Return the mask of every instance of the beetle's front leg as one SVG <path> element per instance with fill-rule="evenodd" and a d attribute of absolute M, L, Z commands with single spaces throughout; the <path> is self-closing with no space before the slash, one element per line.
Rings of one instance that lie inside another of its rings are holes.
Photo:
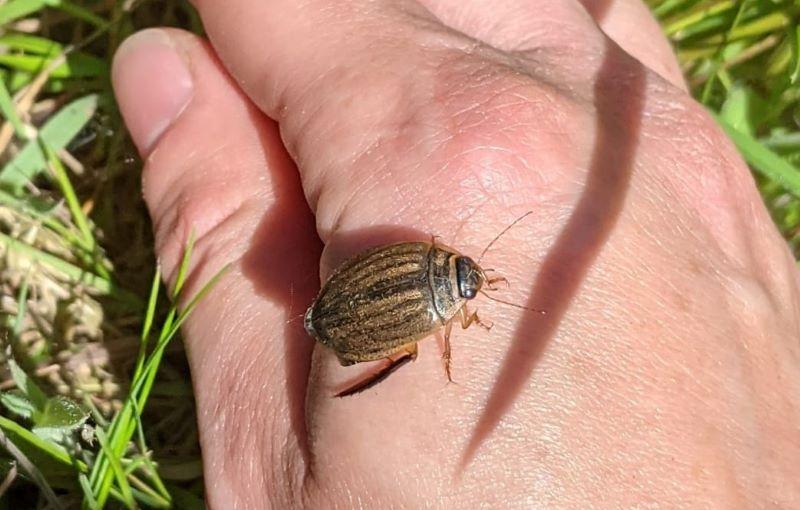
<path fill-rule="evenodd" d="M 488 331 L 494 326 L 491 323 L 487 325 L 480 320 L 477 314 L 477 310 L 473 311 L 472 314 L 468 314 L 465 305 L 459 311 L 462 329 L 466 329 L 473 323 L 475 323 L 486 330 Z"/>
<path fill-rule="evenodd" d="M 486 269 L 482 271 L 482 275 L 485 283 L 486 290 L 495 291 L 499 289 L 494 285 L 501 282 L 505 284 L 506 288 L 510 286 L 508 281 L 504 276 L 488 277 L 487 273 L 495 271 L 492 269 Z"/>

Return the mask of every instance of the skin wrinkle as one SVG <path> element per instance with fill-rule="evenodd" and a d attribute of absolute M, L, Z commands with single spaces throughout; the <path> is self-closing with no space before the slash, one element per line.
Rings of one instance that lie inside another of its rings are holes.
<path fill-rule="evenodd" d="M 285 402 L 274 402 L 276 395 L 270 392 L 264 392 L 263 382 L 260 390 L 252 384 L 258 384 L 259 377 L 242 378 L 238 374 L 255 374 L 261 371 L 261 366 L 268 373 L 280 373 L 281 367 L 276 358 L 268 355 L 270 349 L 269 344 L 265 343 L 255 355 L 237 356 L 235 352 L 226 351 L 222 367 L 227 368 L 220 373 L 231 374 L 231 388 L 220 400 L 228 402 L 225 409 L 237 418 L 233 421 L 238 425 L 232 429 L 228 426 L 227 445 L 224 451 L 234 453 L 246 448 L 256 447 L 256 451 L 281 453 L 280 443 L 287 440 L 288 436 L 273 438 L 273 447 L 267 448 L 264 442 L 264 436 L 260 428 L 253 428 L 258 424 L 273 422 L 269 430 L 284 430 L 288 428 L 278 424 L 284 420 L 281 410 L 285 408 Z M 248 466 L 250 473 L 246 480 L 261 480 L 263 490 L 253 490 L 252 495 L 268 493 L 264 489 L 285 475 L 282 468 L 286 465 L 286 457 L 282 454 L 265 465 L 260 462 L 260 456 L 251 456 Z M 253 394 L 265 399 L 269 406 L 257 406 L 249 405 Z M 228 471 L 235 471 L 241 459 L 237 456 L 229 458 L 230 464 Z M 248 398 L 244 402 L 238 399 L 240 395 Z M 264 413 L 268 409 L 275 409 L 273 413 Z M 242 420 L 243 413 L 249 415 Z"/>
<path fill-rule="evenodd" d="M 321 239 L 326 242 L 338 233 L 342 224 L 346 222 L 349 207 L 353 200 L 360 196 L 369 196 L 369 192 L 374 189 L 386 178 L 382 171 L 381 173 L 373 174 L 379 176 L 376 178 L 369 178 L 360 180 L 356 180 L 355 186 L 348 186 L 344 200 L 339 199 L 340 190 L 333 185 L 320 187 L 324 194 L 320 196 L 320 205 L 324 207 L 328 210 L 335 211 L 330 216 L 332 221 L 329 226 L 320 224 L 318 219 L 317 230 Z M 329 205 L 329 203 L 337 204 L 335 209 Z"/>
<path fill-rule="evenodd" d="M 529 117 L 539 121 L 527 123 L 513 115 L 518 109 L 509 108 L 511 115 L 500 116 L 519 126 L 534 125 L 538 133 L 559 134 L 570 133 L 570 130 L 558 125 L 559 115 L 550 115 L 551 110 L 560 111 L 564 108 L 563 100 L 556 101 L 555 95 L 560 91 L 533 83 L 524 75 L 517 77 L 512 73 L 513 80 L 509 80 L 506 67 L 493 68 L 494 64 L 476 65 L 470 75 L 469 87 L 457 93 L 450 93 L 451 102 L 457 101 L 460 95 L 469 94 L 473 97 L 481 97 L 481 101 L 467 102 L 467 106 L 457 111 L 452 115 L 454 132 L 462 133 L 471 129 L 484 126 L 489 113 L 501 113 L 505 111 L 496 104 L 499 99 L 501 104 L 506 102 L 510 105 L 517 104 L 525 107 L 524 110 L 530 111 Z M 480 118 L 473 124 L 464 125 L 458 118 L 465 117 L 474 112 L 480 112 Z M 454 66 L 456 72 L 462 72 L 460 63 Z M 440 73 L 447 75 L 450 71 L 443 68 Z M 497 85 L 504 80 L 508 81 L 508 85 Z M 555 129 L 548 127 L 555 122 Z M 546 121 L 545 127 L 542 126 L 542 120 Z M 559 108 L 552 108 L 557 103 Z M 490 91 L 486 95 L 483 91 Z"/>
<path fill-rule="evenodd" d="M 380 150 L 385 140 L 376 137 L 372 144 L 365 150 L 361 152 L 353 162 L 353 167 L 358 168 L 373 168 L 377 167 L 379 171 L 370 173 L 368 177 L 357 181 L 356 188 L 340 203 L 345 204 L 352 204 L 352 199 L 360 194 L 365 196 L 369 196 L 366 192 L 376 187 L 383 180 L 388 181 L 393 179 L 394 173 L 398 171 L 399 167 L 387 161 L 379 165 L 375 165 L 380 159 L 370 165 L 367 157 L 374 157 L 373 153 L 379 158 L 383 158 L 386 151 Z M 409 129 L 402 127 L 396 130 L 401 134 L 398 138 L 408 138 L 412 140 L 417 139 L 405 152 L 413 153 L 417 151 L 421 145 L 430 145 L 429 154 L 435 152 L 437 143 L 433 141 L 438 136 L 439 132 L 434 131 L 429 134 L 430 138 L 415 136 L 411 135 L 407 136 L 402 133 Z M 433 180 L 437 174 L 435 171 L 422 178 L 426 179 L 414 187 L 424 189 L 427 182 Z M 409 204 L 414 202 L 404 194 L 408 192 L 402 187 L 396 189 L 404 199 L 400 203 Z M 344 210 L 340 210 L 339 212 L 333 215 L 334 220 L 333 224 L 337 225 L 341 224 Z M 408 120 L 403 120 L 396 123 L 400 126 L 411 126 L 418 125 L 421 123 Z M 418 114 L 412 113 L 405 118 L 410 119 L 416 119 Z M 368 188 L 361 190 L 366 182 L 373 182 Z M 417 166 L 411 169 L 412 171 L 417 170 L 420 163 L 416 163 Z M 378 175 L 379 179 L 376 181 L 373 175 Z M 402 182 L 402 179 L 395 179 L 393 181 Z M 403 210 L 400 210 L 397 215 L 402 215 Z M 344 209 L 346 205 L 340 207 Z M 326 186 L 320 186 L 322 189 Z M 322 229 L 323 232 L 327 229 Z"/>
<path fill-rule="evenodd" d="M 208 153 L 199 154 L 195 149 L 185 155 L 177 162 L 172 162 L 169 156 L 160 152 L 158 148 L 161 144 L 156 147 L 145 160 L 145 168 L 165 166 L 161 161 L 162 158 L 167 159 L 168 165 L 172 167 L 169 172 L 165 172 L 158 176 L 159 181 L 159 187 L 149 186 L 151 172 L 145 171 L 143 177 L 143 187 L 151 202 L 158 204 L 164 203 L 164 196 L 171 196 L 170 190 L 181 189 L 178 183 L 188 177 L 197 182 L 196 177 L 198 172 L 213 176 L 220 175 L 219 168 L 229 167 L 238 155 L 243 155 L 262 151 L 261 141 L 255 140 L 249 143 L 220 141 L 215 140 L 219 145 Z M 170 131 L 162 135 L 163 144 L 169 144 Z M 165 175 L 169 177 L 166 181 L 162 181 Z M 266 190 L 262 189 L 258 193 L 262 193 Z M 161 192 L 157 193 L 160 187 Z M 173 126 L 173 130 L 178 128 Z"/>
<path fill-rule="evenodd" d="M 220 398 L 215 399 L 217 404 L 212 415 L 218 429 L 224 432 L 222 437 L 224 438 L 223 451 L 237 451 L 239 445 L 248 442 L 242 437 L 247 437 L 249 433 L 247 429 L 251 423 L 259 423 L 260 419 L 258 416 L 245 420 L 240 420 L 241 412 L 256 412 L 260 410 L 240 405 L 235 396 L 242 395 L 239 390 L 241 385 L 248 382 L 231 375 L 240 373 L 234 371 L 241 360 L 231 356 L 231 351 L 227 350 L 221 351 L 217 350 L 214 363 L 216 373 L 222 374 L 221 378 L 215 386 L 220 393 Z M 241 465 L 238 458 L 234 460 L 226 455 L 221 457 L 222 465 L 221 473 L 234 473 Z M 233 487 L 237 486 L 236 479 L 228 482 Z M 226 325 L 226 329 L 236 330 L 236 326 L 231 327 Z M 222 334 L 214 336 L 224 338 L 228 335 Z M 251 463 L 259 458 L 250 458 Z M 235 417 L 228 421 L 228 416 Z M 230 316 L 237 317 L 238 313 Z M 252 478 L 247 476 L 247 480 Z"/>
<path fill-rule="evenodd" d="M 187 237 L 172 236 L 180 248 L 166 250 L 170 237 L 164 234 L 173 232 L 187 236 L 190 231 L 200 225 L 209 225 L 204 231 L 195 231 L 199 241 L 207 231 L 212 230 L 244 206 L 244 200 L 254 203 L 267 198 L 265 186 L 245 195 L 236 190 L 228 198 L 232 201 L 227 209 L 218 210 L 198 203 L 197 197 L 206 195 L 198 192 L 198 188 L 208 186 L 226 173 L 220 169 L 246 165 L 259 170 L 264 163 L 257 161 L 237 162 L 231 159 L 231 155 L 250 153 L 257 143 L 237 145 L 233 151 L 227 143 L 215 150 L 199 164 L 188 158 L 180 162 L 178 167 L 171 169 L 172 178 L 161 184 L 165 190 L 177 190 L 178 192 L 155 194 L 150 191 L 150 187 L 145 184 L 145 191 L 149 201 L 160 204 L 155 215 L 156 249 L 162 256 L 180 251 Z M 155 158 L 154 154 L 149 158 L 146 167 L 151 168 L 161 166 L 161 162 Z M 178 184 L 180 180 L 191 183 L 190 188 Z M 219 197 L 215 197 L 214 204 L 219 205 Z M 210 221 L 204 219 L 213 216 L 217 217 Z M 183 226 L 184 231 L 177 231 Z M 151 173 L 146 171 L 145 176 Z M 222 163 L 217 163 L 218 158 Z"/>
<path fill-rule="evenodd" d="M 225 449 L 232 452 L 241 451 L 240 445 L 251 447 L 249 438 L 255 437 L 258 442 L 262 436 L 259 430 L 250 428 L 256 424 L 267 422 L 266 416 L 256 415 L 242 421 L 240 410 L 250 412 L 269 409 L 277 409 L 272 421 L 283 421 L 281 410 L 285 408 L 285 403 L 277 402 L 264 407 L 252 406 L 247 403 L 239 405 L 238 401 L 230 399 L 230 395 L 249 395 L 255 393 L 247 387 L 239 387 L 243 384 L 247 385 L 261 381 L 258 377 L 241 378 L 238 374 L 252 374 L 261 372 L 263 364 L 268 373 L 278 373 L 281 369 L 270 368 L 269 364 L 278 364 L 281 358 L 268 354 L 272 344 L 255 342 L 241 345 L 262 346 L 259 355 L 241 356 L 242 352 L 235 350 L 216 351 L 223 356 L 214 360 L 213 365 L 222 369 L 215 368 L 214 373 L 232 374 L 231 389 L 222 392 L 216 400 L 232 410 L 237 419 L 232 423 L 239 423 L 246 428 L 233 428 L 224 426 L 229 444 Z M 241 317 L 250 326 L 245 326 L 242 321 L 227 327 L 230 331 L 252 331 L 255 335 L 258 330 L 256 315 L 242 310 L 235 310 L 228 316 Z M 228 412 L 218 408 L 214 414 L 215 420 L 220 419 L 225 423 Z M 271 461 L 268 466 L 276 466 L 273 481 L 281 478 L 285 473 Z M 253 472 L 260 478 L 266 475 L 270 470 L 264 470 L 256 466 Z M 278 395 L 256 390 L 256 394 L 264 395 L 268 402 Z M 231 334 L 224 333 L 215 335 L 221 338 L 230 338 Z M 280 451 L 279 448 L 265 448 L 257 451 Z M 276 426 L 271 430 L 287 430 L 286 426 Z M 286 459 L 277 466 L 286 466 Z M 261 383 L 261 390 L 265 389 L 265 383 Z M 265 490 L 255 494 L 268 494 Z M 230 435 L 230 430 L 235 430 L 236 434 Z M 282 441 L 277 437 L 278 447 Z M 294 472 L 297 470 L 290 469 L 286 472 Z M 219 388 L 224 388 L 226 384 L 221 384 Z M 227 306 L 236 306 L 235 302 Z M 238 459 L 232 465 L 238 465 Z M 231 362 L 234 366 L 227 368 Z M 262 483 L 268 483 L 267 479 Z"/>
<path fill-rule="evenodd" d="M 222 209 L 217 217 L 210 221 L 200 221 L 199 218 L 205 217 L 207 208 L 198 208 L 197 201 L 187 200 L 184 196 L 176 195 L 174 203 L 167 214 L 162 215 L 154 227 L 157 251 L 170 259 L 169 265 L 174 269 L 167 275 L 169 281 L 173 281 L 174 274 L 177 270 L 177 262 L 190 235 L 194 235 L 198 241 L 208 242 L 208 238 L 213 239 L 213 233 L 243 210 L 238 207 L 227 210 Z"/>
<path fill-rule="evenodd" d="M 512 52 L 520 45 L 516 41 L 523 40 L 532 33 L 540 36 L 553 21 L 571 20 L 570 28 L 580 34 L 582 39 L 587 37 L 588 19 L 575 20 L 583 12 L 580 7 L 575 8 L 574 2 L 526 1 L 514 3 L 508 2 L 498 5 L 475 2 L 439 1 L 426 0 L 419 2 L 429 9 L 440 22 L 456 32 L 463 34 L 473 40 L 475 45 L 487 45 L 499 51 Z M 562 38 L 546 37 L 537 38 L 538 44 L 555 44 Z M 510 12 L 505 9 L 514 4 L 519 12 Z M 563 35 L 567 38 L 563 31 L 559 32 L 550 30 L 546 33 Z M 499 29 L 508 29 L 509 34 L 503 34 L 502 30 L 493 29 L 492 24 Z M 487 16 L 485 10 L 491 10 L 493 16 Z"/>
<path fill-rule="evenodd" d="M 385 151 L 376 150 L 386 141 L 396 138 L 396 126 L 411 125 L 418 126 L 419 123 L 402 119 L 387 126 L 381 130 L 375 129 L 377 125 L 386 124 L 386 119 L 374 120 L 372 125 L 357 131 L 364 133 L 369 133 L 369 136 L 359 135 L 365 141 L 353 149 L 351 161 L 345 162 L 340 158 L 336 160 L 323 159 L 330 161 L 328 165 L 317 170 L 313 180 L 305 185 L 312 205 L 317 206 L 319 202 L 319 193 L 331 179 L 329 175 L 332 170 L 340 168 L 344 166 L 368 168 L 365 162 L 366 158 L 374 153 L 380 154 Z M 324 132 L 317 136 L 308 134 L 314 131 L 312 122 L 319 125 L 334 124 L 325 121 L 326 114 L 318 110 L 314 117 L 310 117 L 305 123 L 301 132 L 310 140 L 325 138 Z M 406 109 L 402 105 L 420 102 L 404 99 L 397 102 L 397 108 L 401 110 Z M 415 139 L 424 141 L 424 137 L 415 137 L 406 135 L 401 132 L 398 139 Z M 416 118 L 417 113 L 412 110 L 405 118 L 412 119 Z M 300 154 L 305 154 L 304 147 L 297 147 Z M 412 93 L 403 91 L 404 96 Z M 336 115 L 336 109 L 332 109 L 333 114 Z M 305 158 L 301 157 L 301 165 Z M 344 151 L 346 155 L 349 151 Z"/>

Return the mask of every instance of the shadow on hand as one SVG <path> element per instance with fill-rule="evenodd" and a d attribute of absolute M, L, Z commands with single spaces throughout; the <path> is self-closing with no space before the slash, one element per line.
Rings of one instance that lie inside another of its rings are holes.
<path fill-rule="evenodd" d="M 272 203 L 262 217 L 253 235 L 249 248 L 242 258 L 243 275 L 252 282 L 256 293 L 285 310 L 286 320 L 268 327 L 277 332 L 275 339 L 283 338 L 285 380 L 283 383 L 291 430 L 295 436 L 308 473 L 310 461 L 305 415 L 305 400 L 313 341 L 304 330 L 302 316 L 319 288 L 318 268 L 322 245 L 316 234 L 315 220 L 304 197 L 297 171 L 275 133 L 264 133 L 261 138 L 268 176 L 268 181 L 274 197 Z M 247 378 L 257 377 L 257 374 L 247 374 Z M 264 121 L 257 119 L 253 124 L 258 125 Z M 273 123 L 269 129 L 278 129 Z M 268 403 L 253 403 L 253 405 L 265 405 Z M 261 342 L 267 339 L 254 339 Z"/>
<path fill-rule="evenodd" d="M 609 40 L 595 83 L 594 96 L 597 122 L 595 143 L 583 192 L 570 218 L 544 259 L 527 306 L 547 311 L 545 315 L 527 313 L 521 321 L 481 415 L 462 456 L 459 473 L 464 471 L 478 451 L 523 390 L 548 342 L 552 338 L 592 264 L 608 239 L 623 209 L 633 167 L 644 103 L 646 75 L 642 65 Z"/>

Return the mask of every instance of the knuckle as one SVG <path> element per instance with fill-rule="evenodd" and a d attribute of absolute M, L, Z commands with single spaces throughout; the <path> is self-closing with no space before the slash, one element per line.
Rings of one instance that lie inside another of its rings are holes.
<path fill-rule="evenodd" d="M 248 221 L 251 215 L 257 214 L 263 198 L 259 190 L 241 186 L 227 169 L 240 162 L 234 161 L 217 161 L 218 156 L 211 156 L 199 165 L 195 158 L 189 158 L 176 169 L 170 170 L 175 176 L 169 182 L 163 179 L 156 185 L 161 189 L 154 191 L 145 183 L 145 189 L 153 220 L 156 252 L 165 275 L 171 281 L 190 236 L 195 240 L 194 259 L 221 266 L 223 262 L 216 260 L 224 256 L 227 261 L 237 257 L 244 248 L 241 243 L 250 236 L 240 234 L 246 231 Z M 238 171 L 243 174 L 247 173 L 239 166 Z M 250 228 L 255 228 L 256 221 L 252 221 Z"/>
<path fill-rule="evenodd" d="M 727 206 L 732 206 L 755 191 L 752 178 L 732 143 L 710 116 L 703 106 L 681 93 L 664 94 L 650 93 L 651 97 L 657 98 L 649 109 L 647 119 L 650 142 L 659 145 L 657 154 L 671 154 L 673 162 L 681 167 L 682 173 L 671 173 L 682 180 L 675 185 L 686 186 L 686 179 L 692 180 L 694 186 L 689 187 L 702 195 L 702 200 Z"/>
<path fill-rule="evenodd" d="M 504 56 L 457 54 L 448 56 L 436 70 L 431 100 L 442 132 L 447 134 L 440 138 L 439 150 L 449 171 L 459 168 L 478 193 L 495 195 L 531 185 L 535 187 L 524 191 L 544 192 L 553 184 L 554 173 L 550 169 L 575 167 L 577 154 L 562 148 L 586 145 L 585 125 L 590 122 L 591 102 L 581 91 L 568 91 L 548 80 L 530 73 L 525 66 Z M 499 186 L 498 190 L 485 188 Z"/>
<path fill-rule="evenodd" d="M 173 281 L 185 248 L 190 238 L 194 238 L 193 262 L 192 260 L 193 273 L 199 270 L 199 265 L 194 261 L 212 265 L 214 269 L 222 268 L 223 263 L 238 257 L 243 249 L 238 241 L 241 230 L 237 228 L 226 228 L 226 225 L 233 225 L 241 217 L 248 214 L 251 208 L 247 200 L 236 203 L 231 202 L 225 203 L 218 197 L 208 194 L 202 194 L 195 196 L 188 192 L 179 192 L 173 197 L 171 202 L 155 220 L 154 226 L 156 251 L 165 276 L 169 281 Z"/>

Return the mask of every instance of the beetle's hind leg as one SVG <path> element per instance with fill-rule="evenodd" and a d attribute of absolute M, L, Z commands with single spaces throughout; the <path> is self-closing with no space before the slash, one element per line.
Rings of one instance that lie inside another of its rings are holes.
<path fill-rule="evenodd" d="M 442 358 L 444 365 L 446 376 L 449 382 L 453 382 L 451 375 L 450 365 L 451 359 L 451 351 L 450 336 L 452 328 L 452 319 L 446 322 L 444 330 L 444 349 L 442 354 Z"/>
<path fill-rule="evenodd" d="M 404 348 L 399 356 L 395 358 L 387 358 L 389 363 L 375 373 L 356 383 L 335 395 L 337 397 L 343 397 L 356 394 L 366 390 L 376 385 L 384 380 L 401 367 L 410 361 L 414 361 L 417 356 L 418 350 L 416 342 Z"/>

